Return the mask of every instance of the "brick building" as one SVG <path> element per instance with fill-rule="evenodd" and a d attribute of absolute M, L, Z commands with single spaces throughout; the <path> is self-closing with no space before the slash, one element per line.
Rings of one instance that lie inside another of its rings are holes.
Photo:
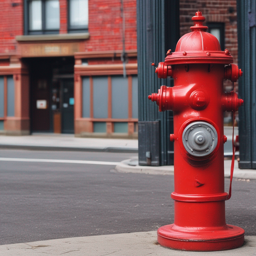
<path fill-rule="evenodd" d="M 79 136 L 83 136 L 136 137 L 138 116 L 137 91 L 138 86 L 137 77 L 137 46 L 136 23 L 136 0 L 16 0 L 1 0 L 0 5 L 1 14 L 0 27 L 0 133 L 11 134 L 29 134 L 33 132 L 39 132 L 74 133 Z M 180 17 L 181 35 L 190 31 L 191 17 L 199 8 L 207 20 L 210 31 L 220 40 L 222 48 L 228 48 L 234 57 L 234 62 L 237 62 L 236 1 L 186 0 L 180 0 Z M 126 77 L 123 76 L 124 68 L 122 57 L 123 43 L 125 43 L 125 69 Z M 125 27 L 122 18 L 125 17 Z"/>
<path fill-rule="evenodd" d="M 78 135 L 90 135 L 93 131 L 99 135 L 118 136 L 136 136 L 137 118 L 137 105 L 131 102 L 137 102 L 137 67 L 136 0 L 124 1 L 122 14 L 121 0 L 108 1 L 104 0 L 2 0 L 0 4 L 1 15 L 0 28 L 0 130 L 9 134 L 28 134 L 32 132 L 55 132 L 74 133 Z M 126 77 L 123 77 L 123 63 L 121 59 L 123 44 L 125 38 L 125 67 Z M 123 15 L 125 19 L 125 28 L 123 24 Z"/>

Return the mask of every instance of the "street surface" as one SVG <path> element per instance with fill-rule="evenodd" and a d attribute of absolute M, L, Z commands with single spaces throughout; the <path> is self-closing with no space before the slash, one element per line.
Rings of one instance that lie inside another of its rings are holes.
<path fill-rule="evenodd" d="M 115 169 L 115 163 L 136 156 L 136 154 L 126 153 L 72 152 L 37 151 L 15 150 L 0 150 L 0 244 L 18 243 L 61 238 L 124 233 L 156 230 L 160 226 L 173 222 L 174 212 L 173 201 L 170 197 L 173 187 L 173 175 L 153 175 L 130 173 L 118 173 Z M 246 235 L 256 235 L 255 217 L 256 213 L 256 180 L 233 180 L 233 196 L 226 204 L 226 215 L 227 223 L 240 226 L 245 229 Z M 229 185 L 229 179 L 226 179 L 226 192 Z"/>

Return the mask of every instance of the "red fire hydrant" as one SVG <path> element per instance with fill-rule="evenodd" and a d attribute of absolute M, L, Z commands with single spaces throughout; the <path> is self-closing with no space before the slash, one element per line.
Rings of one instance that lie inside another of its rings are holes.
<path fill-rule="evenodd" d="M 173 224 L 164 226 L 158 229 L 158 242 L 163 246 L 176 249 L 205 251 L 231 249 L 242 246 L 244 242 L 244 232 L 242 228 L 226 224 L 225 217 L 225 201 L 231 197 L 231 188 L 228 194 L 224 189 L 224 144 L 227 138 L 223 133 L 223 111 L 236 111 L 243 103 L 243 99 L 238 99 L 237 94 L 233 92 L 223 93 L 223 79 L 229 79 L 234 82 L 243 74 L 236 64 L 229 64 L 234 61 L 228 50 L 222 51 L 217 38 L 206 32 L 207 27 L 203 25 L 204 18 L 199 10 L 192 19 L 195 25 L 191 27 L 192 32 L 186 34 L 178 41 L 175 52 L 168 51 L 164 62 L 160 62 L 156 71 L 159 78 L 173 77 L 174 87 L 161 86 L 158 92 L 148 96 L 152 101 L 156 101 L 159 107 L 159 111 L 172 110 L 174 117 L 174 134 L 169 135 L 174 144 L 174 183 L 175 191 L 170 195 L 175 202 L 175 216 Z"/>

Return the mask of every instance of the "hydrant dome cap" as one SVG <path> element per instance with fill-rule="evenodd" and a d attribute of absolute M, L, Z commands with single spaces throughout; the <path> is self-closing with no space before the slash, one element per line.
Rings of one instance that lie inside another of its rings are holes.
<path fill-rule="evenodd" d="M 187 51 L 185 52 L 205 51 L 221 51 L 220 45 L 218 39 L 210 33 L 201 31 L 193 31 L 193 32 L 186 34 L 185 35 L 181 37 L 176 46 L 176 48 L 175 52 L 179 52 L 178 51 L 182 52 Z"/>
<path fill-rule="evenodd" d="M 233 58 L 228 51 L 221 51 L 220 43 L 216 37 L 206 31 L 208 27 L 202 25 L 205 18 L 199 10 L 192 19 L 194 22 L 194 26 L 191 27 L 192 32 L 186 34 L 181 37 L 177 43 L 175 52 L 167 56 L 165 60 L 165 64 L 170 65 L 176 64 L 203 63 L 208 63 L 225 64 L 229 64 L 233 62 Z"/>

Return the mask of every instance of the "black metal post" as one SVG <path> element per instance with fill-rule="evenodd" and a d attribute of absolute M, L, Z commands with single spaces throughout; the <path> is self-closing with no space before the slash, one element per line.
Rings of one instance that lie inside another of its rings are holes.
<path fill-rule="evenodd" d="M 239 80 L 239 97 L 244 99 L 244 105 L 239 108 L 239 132 L 240 154 L 239 168 L 244 169 L 256 169 L 256 71 L 255 73 L 256 67 L 256 5 L 255 1 L 249 0 L 237 0 L 238 28 L 238 52 L 239 66 L 244 71 L 243 75 Z"/>
<path fill-rule="evenodd" d="M 173 165 L 173 143 L 170 143 L 169 136 L 173 131 L 173 119 L 172 112 L 168 111 L 159 113 L 157 106 L 148 100 L 148 95 L 154 92 L 157 92 L 161 85 L 173 86 L 172 79 L 159 79 L 155 73 L 155 68 L 150 64 L 154 63 L 157 64 L 165 59 L 167 50 L 170 49 L 174 50 L 179 37 L 179 0 L 141 0 L 137 2 L 137 23 L 138 45 L 138 72 L 139 94 L 139 165 Z"/>

